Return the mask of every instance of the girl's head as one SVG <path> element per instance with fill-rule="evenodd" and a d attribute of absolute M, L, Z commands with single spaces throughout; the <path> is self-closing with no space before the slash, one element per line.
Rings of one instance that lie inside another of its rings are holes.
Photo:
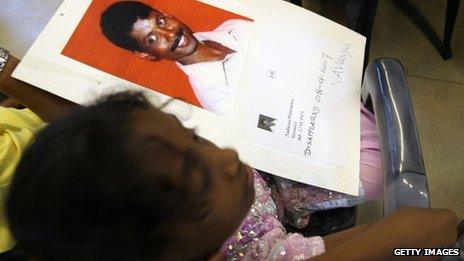
<path fill-rule="evenodd" d="M 183 259 L 202 258 L 214 252 L 239 226 L 254 199 L 253 178 L 247 166 L 241 163 L 236 152 L 228 149 L 221 149 L 210 142 L 197 136 L 192 130 L 184 128 L 174 116 L 164 113 L 149 104 L 142 94 L 121 93 L 109 97 L 96 105 L 78 110 L 74 114 L 51 124 L 37 136 L 36 140 L 25 153 L 15 173 L 7 203 L 7 213 L 14 236 L 23 249 L 34 257 L 41 260 L 141 260 L 157 258 L 170 259 Z"/>

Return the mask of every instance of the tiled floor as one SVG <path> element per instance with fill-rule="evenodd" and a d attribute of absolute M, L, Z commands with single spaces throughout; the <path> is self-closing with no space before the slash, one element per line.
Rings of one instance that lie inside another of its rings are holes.
<path fill-rule="evenodd" d="M 16 56 L 22 58 L 54 13 L 63 0 L 22 0 L 6 1 L 1 0 L 0 16 L 0 45 L 8 50 Z"/>
<path fill-rule="evenodd" d="M 431 197 L 433 206 L 454 209 L 462 219 L 464 217 L 464 50 L 464 4 L 461 4 L 452 44 L 454 53 L 453 59 L 444 62 L 428 39 L 409 18 L 398 9 L 392 0 L 381 0 L 374 26 L 370 58 L 385 57 L 392 57 L 401 61 L 406 69 L 411 90 L 428 177 Z M 2 1 L 0 12 L 0 43 L 21 58 L 56 8 L 62 0 L 24 0 L 22 1 Z M 405 0 L 417 9 L 424 18 L 438 34 L 442 36 L 446 0 L 425 1 L 421 0 Z M 304 0 L 304 7 L 327 16 L 340 23 L 344 22 L 344 13 L 338 0 Z M 381 201 L 364 204 L 359 209 L 359 224 L 381 216 Z M 30 12 L 34 10 L 28 19 L 22 19 L 21 12 Z M 8 24 L 13 25 L 16 31 L 6 30 Z"/>
<path fill-rule="evenodd" d="M 447 61 L 443 61 L 431 42 L 419 28 L 395 5 L 394 0 L 381 0 L 379 4 L 373 31 L 370 55 L 370 59 L 382 57 L 391 57 L 400 60 L 405 68 L 410 86 L 428 179 L 431 198 L 433 207 L 453 209 L 460 217 L 464 219 L 464 3 L 460 8 L 452 42 L 453 52 L 453 58 Z M 419 0 L 404 0 L 414 7 L 441 39 L 445 16 L 446 0 L 423 1 Z M 304 0 L 305 7 L 344 24 L 343 9 L 337 0 Z M 364 223 L 382 215 L 382 203 L 379 201 L 365 204 L 359 208 L 358 223 Z"/>

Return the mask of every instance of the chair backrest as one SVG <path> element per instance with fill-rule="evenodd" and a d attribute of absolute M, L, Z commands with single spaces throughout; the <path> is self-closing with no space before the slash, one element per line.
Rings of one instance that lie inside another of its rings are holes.
<path fill-rule="evenodd" d="M 365 72 L 362 90 L 362 99 L 365 104 L 370 97 L 374 109 L 378 131 L 380 138 L 382 160 L 385 181 L 384 204 L 384 215 L 388 215 L 400 207 L 430 207 L 430 202 L 425 169 L 420 146 L 411 99 L 404 69 L 398 61 L 393 59 L 383 58 L 372 61 Z"/>

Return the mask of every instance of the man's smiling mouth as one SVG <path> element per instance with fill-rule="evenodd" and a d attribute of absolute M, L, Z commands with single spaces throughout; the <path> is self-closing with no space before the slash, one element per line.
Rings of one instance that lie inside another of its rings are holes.
<path fill-rule="evenodd" d="M 186 45 L 187 41 L 187 40 L 182 29 L 178 29 L 180 30 L 176 33 L 176 36 L 173 44 L 171 48 L 170 49 L 171 52 L 173 52 L 179 47 L 184 47 Z"/>

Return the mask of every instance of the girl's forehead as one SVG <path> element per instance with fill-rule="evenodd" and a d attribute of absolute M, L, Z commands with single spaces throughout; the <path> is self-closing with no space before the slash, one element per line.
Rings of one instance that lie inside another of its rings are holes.
<path fill-rule="evenodd" d="M 174 115 L 167 113 L 166 113 L 155 107 L 148 107 L 150 108 L 140 110 L 135 112 L 135 117 L 139 124 L 141 123 L 148 124 L 146 123 L 151 123 L 151 125 L 155 125 L 160 128 L 165 127 L 169 128 L 174 127 L 181 129 L 185 129 L 184 128 Z"/>

